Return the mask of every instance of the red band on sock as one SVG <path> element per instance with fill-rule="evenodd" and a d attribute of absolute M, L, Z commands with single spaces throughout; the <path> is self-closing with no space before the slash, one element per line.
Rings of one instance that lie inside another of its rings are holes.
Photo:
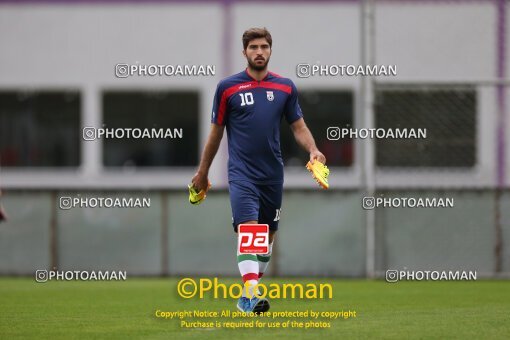
<path fill-rule="evenodd" d="M 247 274 L 246 274 L 242 276 L 243 282 L 245 282 L 249 280 L 258 280 L 258 274 L 254 273 L 249 273 Z"/>
<path fill-rule="evenodd" d="M 259 278 L 261 278 L 262 277 L 264 273 L 259 272 L 258 277 Z"/>

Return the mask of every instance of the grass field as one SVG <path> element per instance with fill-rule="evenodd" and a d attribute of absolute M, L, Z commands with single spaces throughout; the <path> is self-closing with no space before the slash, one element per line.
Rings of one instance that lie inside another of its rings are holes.
<path fill-rule="evenodd" d="M 467 338 L 510 339 L 510 281 L 446 282 L 402 282 L 391 284 L 382 281 L 323 279 L 313 281 L 309 279 L 267 279 L 264 283 L 315 282 L 325 282 L 333 284 L 333 300 L 272 300 L 272 311 L 328 311 L 355 310 L 357 318 L 330 320 L 330 328 L 324 329 L 273 328 L 237 329 L 181 329 L 179 320 L 155 318 L 155 311 L 201 310 L 218 311 L 226 309 L 234 311 L 235 301 L 219 299 L 183 299 L 176 294 L 177 279 L 140 279 L 130 278 L 123 282 L 68 282 L 54 281 L 46 283 L 38 283 L 28 278 L 0 278 L 0 339 L 18 338 L 133 339 L 198 339 L 202 338 L 229 339 L 241 336 L 255 335 L 260 338 L 295 339 L 398 338 Z M 221 279 L 224 283 L 233 283 L 239 280 Z M 276 321 L 286 321 L 290 318 L 280 318 Z M 236 319 L 246 321 L 252 319 Z"/>

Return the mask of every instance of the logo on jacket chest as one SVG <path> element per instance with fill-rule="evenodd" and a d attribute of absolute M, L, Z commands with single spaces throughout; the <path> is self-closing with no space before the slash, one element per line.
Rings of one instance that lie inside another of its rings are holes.
<path fill-rule="evenodd" d="M 274 99 L 274 95 L 273 91 L 266 91 L 267 96 L 267 100 L 269 101 L 273 101 Z"/>

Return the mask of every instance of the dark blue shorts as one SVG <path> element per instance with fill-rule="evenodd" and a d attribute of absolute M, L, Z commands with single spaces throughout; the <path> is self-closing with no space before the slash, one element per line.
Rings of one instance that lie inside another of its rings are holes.
<path fill-rule="evenodd" d="M 257 221 L 261 224 L 268 224 L 271 231 L 277 231 L 280 217 L 282 198 L 283 184 L 255 184 L 245 181 L 231 181 L 229 184 L 229 189 L 233 220 L 233 226 L 236 233 L 237 231 L 237 226 L 245 222 L 252 221 Z"/>

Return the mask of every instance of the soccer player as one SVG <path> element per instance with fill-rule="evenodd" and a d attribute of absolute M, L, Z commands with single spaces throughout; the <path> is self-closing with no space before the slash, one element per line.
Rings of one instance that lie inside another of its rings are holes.
<path fill-rule="evenodd" d="M 0 223 L 6 221 L 7 219 L 6 215 L 1 204 L 1 201 L 0 204 Z M 0 199 L 2 195 L 2 192 L 0 189 Z"/>
<path fill-rule="evenodd" d="M 269 238 L 269 251 L 268 255 L 238 254 L 237 259 L 239 269 L 244 283 L 249 282 L 251 289 L 256 285 L 266 270 L 271 257 L 271 253 L 280 218 L 284 172 L 280 146 L 280 123 L 283 116 L 289 125 L 298 144 L 309 153 L 311 163 L 318 161 L 325 164 L 326 158 L 317 148 L 313 137 L 306 125 L 298 101 L 297 89 L 291 80 L 268 71 L 268 65 L 272 51 L 272 36 L 266 28 L 251 28 L 244 32 L 242 38 L 244 55 L 248 64 L 245 70 L 222 80 L 217 87 L 213 104 L 211 129 L 196 173 L 192 179 L 192 186 L 198 191 L 206 191 L 209 185 L 208 172 L 222 139 L 225 127 L 227 131 L 229 159 L 228 164 L 228 179 L 234 231 L 237 232 L 238 224 L 268 224 L 270 229 Z M 269 308 L 268 299 L 254 297 L 253 290 L 239 299 L 237 309 L 246 312 L 266 312 Z"/>

